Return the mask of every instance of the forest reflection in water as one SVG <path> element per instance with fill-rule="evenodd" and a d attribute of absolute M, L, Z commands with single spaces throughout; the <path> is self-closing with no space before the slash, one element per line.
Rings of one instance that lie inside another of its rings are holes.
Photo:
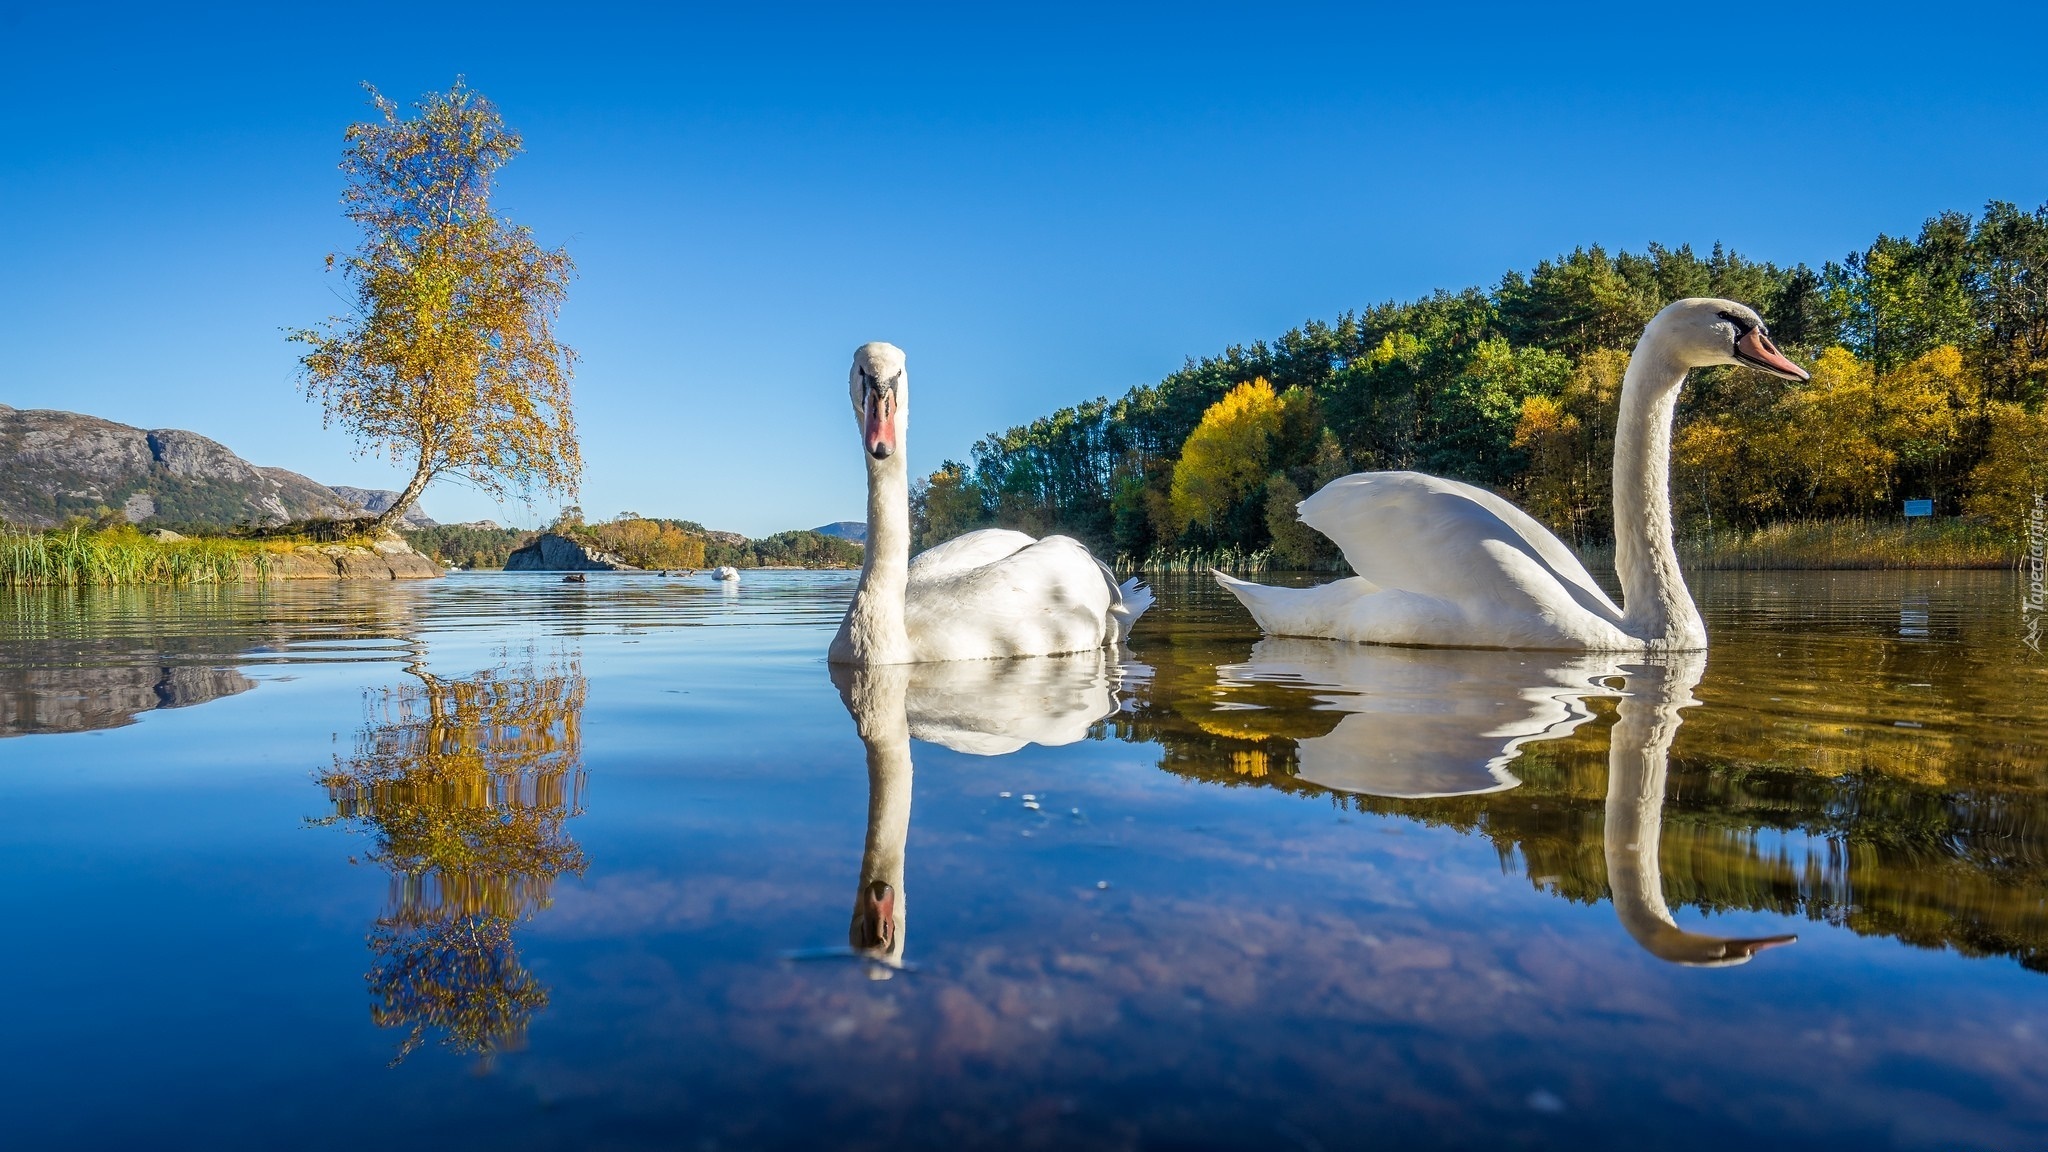
<path fill-rule="evenodd" d="M 389 900 L 367 940 L 374 964 L 367 975 L 376 1025 L 406 1030 L 394 1064 L 436 1032 L 450 1049 L 486 1056 L 522 1046 L 529 1019 L 549 1002 L 547 989 L 521 963 L 514 929 L 548 906 L 558 877 L 583 874 L 587 859 L 564 825 L 582 811 L 581 717 L 588 686 L 573 656 L 542 662 L 531 651 L 471 676 L 445 680 L 415 665 L 418 683 L 367 694 L 366 721 L 349 756 L 337 756 L 322 780 L 333 812 L 314 823 L 344 826 L 371 837 L 373 848 L 360 859 L 390 873 Z"/>

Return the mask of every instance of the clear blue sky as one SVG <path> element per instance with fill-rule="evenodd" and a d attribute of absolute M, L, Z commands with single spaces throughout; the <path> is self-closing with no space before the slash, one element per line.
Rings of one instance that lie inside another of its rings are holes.
<path fill-rule="evenodd" d="M 1634 5 L 1173 6 L 1106 17 L 1097 6 L 391 5 L 208 7 L 0 4 L 0 404 L 75 409 L 138 425 L 199 430 L 250 458 L 335 483 L 398 487 L 402 471 L 364 458 L 296 392 L 285 330 L 340 310 L 321 257 L 353 239 L 337 205 L 342 128 L 366 114 L 359 81 L 406 101 L 463 73 L 526 136 L 527 152 L 506 171 L 499 207 L 580 261 L 562 329 L 577 350 L 587 512 L 675 515 L 756 535 L 863 515 L 862 474 L 843 383 L 852 348 L 874 338 L 903 345 L 914 376 L 913 468 L 964 455 L 975 437 L 1075 401 L 1155 380 L 1195 356 L 1385 299 L 1480 283 L 1580 244 L 1727 243 L 1758 259 L 1819 263 L 1948 208 L 2048 200 L 2048 19 L 2040 6 L 1847 5 L 1790 15 L 1757 3 Z M 528 517 L 444 483 L 425 502 L 439 519 Z"/>

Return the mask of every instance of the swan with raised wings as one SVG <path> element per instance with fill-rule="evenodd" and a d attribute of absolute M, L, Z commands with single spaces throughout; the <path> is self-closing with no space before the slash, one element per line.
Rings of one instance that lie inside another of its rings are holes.
<path fill-rule="evenodd" d="M 1119 644 L 1152 601 L 1151 592 L 1134 579 L 1122 583 L 1079 542 L 1061 535 L 1037 539 L 1016 531 L 990 529 L 967 533 L 910 559 L 909 478 L 905 451 L 910 395 L 903 352 L 892 344 L 876 342 L 857 349 L 849 376 L 850 398 L 861 433 L 868 481 L 868 534 L 860 582 L 828 654 L 835 664 L 876 665 L 1048 655 L 1087 651 Z"/>
<path fill-rule="evenodd" d="M 1357 576 L 1308 589 L 1269 587 L 1214 573 L 1268 633 L 1400 645 L 1639 652 L 1699 650 L 1708 645 L 1704 625 L 1685 584 L 1674 546 L 1668 478 L 1673 417 L 1680 388 L 1691 369 L 1714 365 L 1745 365 L 1801 382 L 1809 375 L 1778 352 L 1756 312 L 1731 300 L 1691 297 L 1668 305 L 1647 325 L 1630 361 L 1621 391 L 1613 468 L 1616 566 L 1625 606 L 1618 606 L 1599 588 L 1572 550 L 1529 515 L 1491 492 L 1468 484 L 1413 472 L 1362 472 L 1333 481 L 1298 506 L 1301 521 L 1335 541 Z"/>

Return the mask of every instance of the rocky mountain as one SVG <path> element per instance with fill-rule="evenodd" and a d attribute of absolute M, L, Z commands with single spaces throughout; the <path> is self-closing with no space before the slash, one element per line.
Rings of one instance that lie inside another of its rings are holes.
<path fill-rule="evenodd" d="M 867 536 L 867 527 L 866 522 L 840 521 L 815 528 L 811 530 L 822 535 L 836 537 L 864 543 Z"/>
<path fill-rule="evenodd" d="M 0 405 L 0 520 L 32 527 L 56 526 L 74 515 L 96 515 L 102 508 L 120 511 L 132 522 L 206 523 L 224 525 L 243 522 L 280 523 L 288 520 L 346 515 L 361 502 L 355 497 L 383 495 L 387 506 L 392 495 L 357 489 L 336 490 L 286 470 L 255 467 L 218 442 L 188 431 L 172 429 L 145 430 L 82 414 L 50 410 L 22 410 Z M 417 509 L 405 521 L 414 526 Z"/>
<path fill-rule="evenodd" d="M 350 486 L 332 485 L 329 491 L 347 501 L 351 508 L 358 508 L 370 514 L 379 514 L 391 506 L 401 494 L 397 491 L 364 489 Z M 419 504 L 415 503 L 400 520 L 401 526 L 412 529 L 436 528 L 437 522 L 423 513 Z"/>

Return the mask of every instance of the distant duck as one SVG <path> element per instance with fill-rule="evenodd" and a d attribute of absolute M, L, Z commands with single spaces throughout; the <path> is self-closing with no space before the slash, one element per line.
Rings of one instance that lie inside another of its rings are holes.
<path fill-rule="evenodd" d="M 1336 479 L 1299 505 L 1301 521 L 1337 543 L 1357 576 L 1309 589 L 1269 587 L 1214 573 L 1268 633 L 1397 645 L 1639 652 L 1702 650 L 1708 645 L 1704 625 L 1685 584 L 1674 547 L 1669 475 L 1672 428 L 1677 396 L 1691 368 L 1746 364 L 1785 379 L 1805 381 L 1809 374 L 1778 353 L 1755 311 L 1734 301 L 1695 297 L 1670 304 L 1648 323 L 1629 362 L 1620 395 L 1613 464 L 1616 563 L 1625 609 L 1602 591 L 1573 552 L 1533 518 L 1495 494 L 1468 484 L 1413 472 L 1369 472 Z"/>
<path fill-rule="evenodd" d="M 571 573 L 563 577 L 562 583 L 569 584 L 578 584 L 587 583 L 587 576 L 582 573 L 578 572 L 576 573 Z"/>
<path fill-rule="evenodd" d="M 720 566 L 715 573 L 716 579 L 720 581 L 737 581 L 741 578 L 739 571 L 731 566 Z"/>
<path fill-rule="evenodd" d="M 1111 571 L 1078 542 L 1062 535 L 1037 540 L 1017 531 L 990 529 L 967 533 L 910 559 L 909 478 L 904 446 L 908 423 L 908 384 L 903 351 L 879 341 L 857 349 L 849 376 L 851 401 L 861 432 L 868 483 L 868 535 L 860 581 L 828 655 L 835 664 L 875 665 L 1047 655 L 1087 651 L 1121 644 L 1154 598 L 1135 578 L 1119 585 Z"/>

